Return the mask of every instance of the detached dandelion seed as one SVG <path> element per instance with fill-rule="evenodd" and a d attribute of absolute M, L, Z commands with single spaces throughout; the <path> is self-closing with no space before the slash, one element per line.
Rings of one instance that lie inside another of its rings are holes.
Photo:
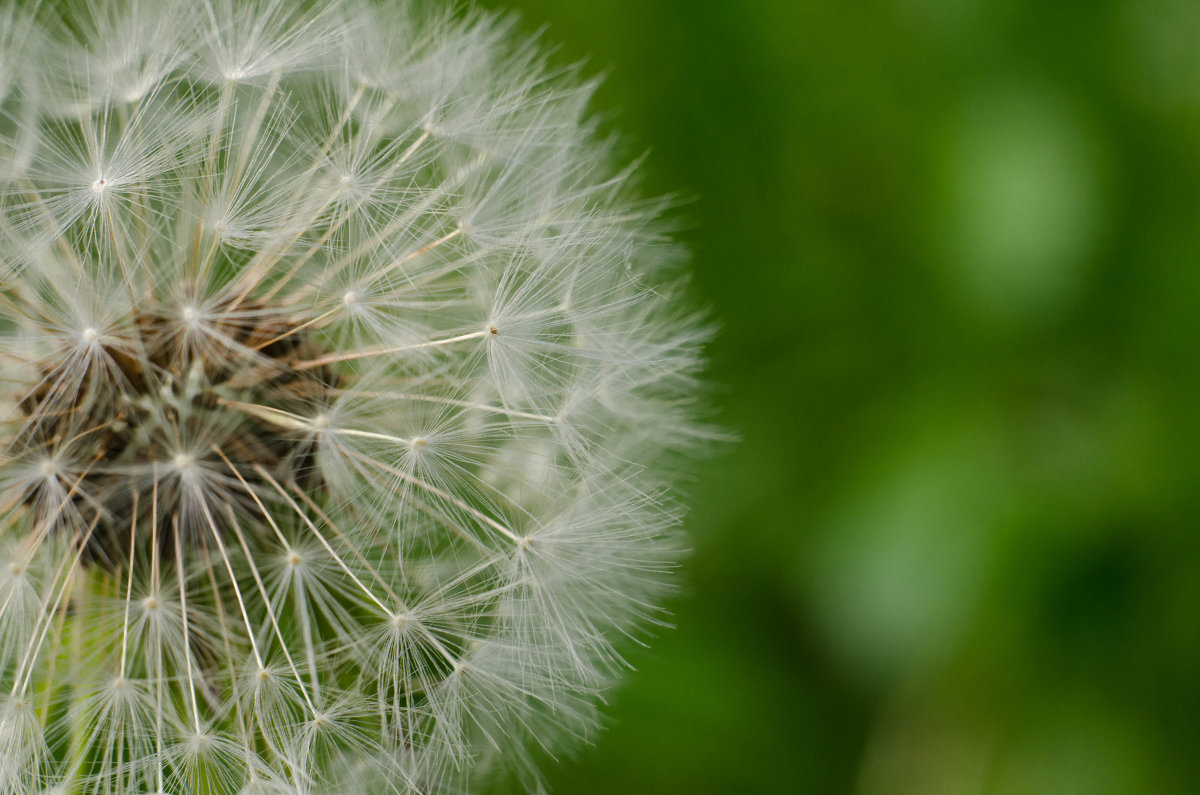
<path fill-rule="evenodd" d="M 623 665 L 613 643 L 652 624 L 678 554 L 671 462 L 705 440 L 692 401 L 705 327 L 673 300 L 677 251 L 661 231 L 661 202 L 639 201 L 585 115 L 593 83 L 547 65 L 506 19 L 474 12 L 465 18 L 347 0 L 318 11 L 278 0 L 91 0 L 75 5 L 0 3 L 0 767 L 2 793 L 477 793 L 510 776 L 537 789 L 539 760 L 594 733 L 599 699 Z"/>

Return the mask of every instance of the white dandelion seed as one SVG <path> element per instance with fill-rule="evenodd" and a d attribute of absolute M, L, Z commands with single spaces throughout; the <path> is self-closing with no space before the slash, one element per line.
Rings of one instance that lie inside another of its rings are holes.
<path fill-rule="evenodd" d="M 536 789 L 539 761 L 595 731 L 598 701 L 623 666 L 616 645 L 654 621 L 678 552 L 670 459 L 706 440 L 693 402 L 704 326 L 675 303 L 672 273 L 678 250 L 661 233 L 662 203 L 638 200 L 585 115 L 593 84 L 547 66 L 537 44 L 516 40 L 507 20 L 474 12 L 465 19 L 347 0 L 315 10 L 282 0 L 93 0 L 56 6 L 0 2 L 0 690 L 0 791 L 7 793 L 476 793 L 510 776 Z"/>

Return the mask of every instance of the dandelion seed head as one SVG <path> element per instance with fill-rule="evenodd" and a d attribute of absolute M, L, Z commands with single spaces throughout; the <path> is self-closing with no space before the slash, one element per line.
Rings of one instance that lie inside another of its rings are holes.
<path fill-rule="evenodd" d="M 674 472 L 709 436 L 695 415 L 696 373 L 707 330 L 678 300 L 677 249 L 660 228 L 662 204 L 634 198 L 634 170 L 615 168 L 586 111 L 595 82 L 547 65 L 538 45 L 519 39 L 509 18 L 344 0 L 319 7 L 273 0 L 183 0 L 26 4 L 0 1 L 0 239 L 6 251 L 0 281 L 0 445 L 0 779 L 2 793 L 421 793 L 483 792 L 513 776 L 530 792 L 541 787 L 538 759 L 592 736 L 602 694 L 624 667 L 618 644 L 653 627 L 678 556 Z"/>

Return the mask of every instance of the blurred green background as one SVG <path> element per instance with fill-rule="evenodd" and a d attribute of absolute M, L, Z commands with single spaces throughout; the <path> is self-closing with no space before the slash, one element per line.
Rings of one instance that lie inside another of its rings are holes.
<path fill-rule="evenodd" d="M 647 191 L 697 197 L 680 211 L 694 256 L 695 292 L 724 326 L 710 353 L 720 419 L 743 439 L 700 468 L 688 523 L 695 545 L 673 610 L 677 627 L 630 657 L 639 670 L 612 699 L 608 731 L 551 777 L 558 793 L 1089 793 L 1200 793 L 1200 212 L 1200 4 L 1189 0 L 1096 0 L 1080 4 L 1017 0 L 486 0 L 485 6 L 518 10 L 527 32 L 545 24 L 561 64 L 588 57 L 591 71 L 610 70 L 594 108 L 650 152 Z"/>

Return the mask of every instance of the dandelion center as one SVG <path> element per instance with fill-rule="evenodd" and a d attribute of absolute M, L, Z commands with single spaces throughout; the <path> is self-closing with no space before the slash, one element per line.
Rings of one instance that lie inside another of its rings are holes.
<path fill-rule="evenodd" d="M 313 441 L 270 420 L 271 412 L 308 411 L 313 401 L 327 398 L 340 382 L 329 367 L 293 371 L 292 364 L 318 353 L 309 336 L 256 306 L 228 306 L 215 310 L 200 342 L 161 315 L 140 313 L 125 319 L 101 347 L 101 358 L 76 363 L 66 351 L 61 359 L 28 364 L 42 374 L 37 386 L 19 402 L 25 419 L 9 446 L 12 457 L 46 456 L 39 468 L 61 490 L 57 457 L 75 462 L 60 478 L 69 483 L 67 496 L 56 502 L 42 485 L 30 488 L 24 496 L 38 524 L 51 532 L 81 539 L 84 564 L 126 566 L 138 533 L 158 539 L 165 549 L 177 534 L 184 542 L 200 545 L 215 524 L 224 534 L 230 521 L 242 520 L 250 527 L 261 527 L 261 509 L 253 498 L 267 480 L 318 491 L 322 483 L 313 465 Z M 188 304 L 182 314 L 189 327 L 200 317 L 196 308 Z M 99 334 L 89 326 L 82 335 L 94 343 Z M 78 381 L 70 391 L 62 379 L 65 372 Z M 227 506 L 206 515 L 201 505 Z"/>

